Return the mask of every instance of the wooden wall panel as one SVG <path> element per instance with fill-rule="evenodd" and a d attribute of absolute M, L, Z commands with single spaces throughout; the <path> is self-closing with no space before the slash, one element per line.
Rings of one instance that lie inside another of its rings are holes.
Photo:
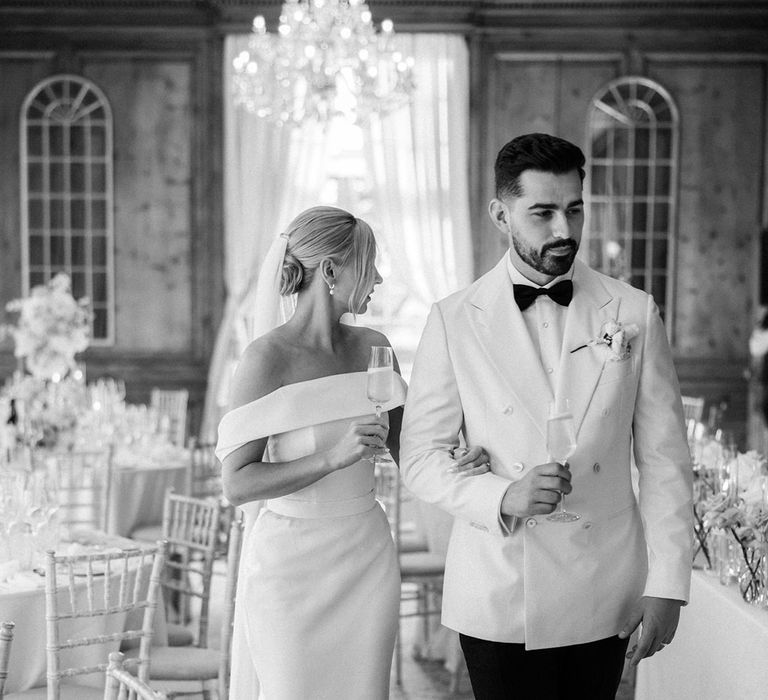
<path fill-rule="evenodd" d="M 115 115 L 115 171 L 116 351 L 189 351 L 192 333 L 190 269 L 191 143 L 192 114 L 190 91 L 191 70 L 187 62 L 136 60 L 96 60 L 85 65 L 84 74 L 100 85 L 107 95 Z"/>
<path fill-rule="evenodd" d="M 21 261 L 19 191 L 19 123 L 21 106 L 28 92 L 41 80 L 50 74 L 51 61 L 43 55 L 36 57 L 31 54 L 23 58 L 12 58 L 0 56 L 0 84 L 2 91 L 0 102 L 0 186 L 0 323 L 4 317 L 4 306 L 6 302 L 21 295 Z M 7 340 L 2 347 L 11 347 L 11 343 Z"/>
<path fill-rule="evenodd" d="M 687 61 L 649 63 L 649 75 L 669 90 L 681 113 L 681 147 L 679 197 L 674 343 L 677 356 L 689 358 L 745 358 L 754 315 L 753 300 L 757 263 L 754 252 L 760 229 L 762 186 L 765 70 L 764 64 L 688 62 Z"/>
<path fill-rule="evenodd" d="M 478 276 L 492 267 L 508 248 L 508 242 L 502 239 L 486 214 L 487 203 L 494 194 L 493 168 L 496 155 L 502 146 L 517 135 L 534 132 L 543 132 L 557 134 L 583 147 L 585 142 L 585 123 L 591 99 L 600 87 L 618 74 L 621 61 L 615 57 L 594 57 L 550 56 L 543 54 L 539 57 L 511 52 L 499 52 L 494 56 L 487 85 L 489 106 L 481 159 L 477 166 L 477 176 L 484 186 L 477 193 L 478 200 L 474 206 L 476 225 L 481 233 L 475 240 L 475 269 Z"/>

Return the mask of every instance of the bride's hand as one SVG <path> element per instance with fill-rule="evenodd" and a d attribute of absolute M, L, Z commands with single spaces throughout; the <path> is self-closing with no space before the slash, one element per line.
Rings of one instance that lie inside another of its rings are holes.
<path fill-rule="evenodd" d="M 474 446 L 470 448 L 462 447 L 458 447 L 453 450 L 453 457 L 456 463 L 447 470 L 450 473 L 457 473 L 461 476 L 466 477 L 482 474 L 490 471 L 490 457 L 482 447 L 478 446 Z"/>
<path fill-rule="evenodd" d="M 339 441 L 327 453 L 328 460 L 332 470 L 343 469 L 363 459 L 372 457 L 375 453 L 385 448 L 389 427 L 382 419 L 371 418 L 370 420 L 363 420 L 352 423 Z"/>

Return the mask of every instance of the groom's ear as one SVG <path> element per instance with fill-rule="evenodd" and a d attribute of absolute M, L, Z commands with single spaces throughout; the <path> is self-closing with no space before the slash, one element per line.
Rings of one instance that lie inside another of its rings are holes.
<path fill-rule="evenodd" d="M 493 198 L 489 203 L 488 210 L 490 217 L 494 224 L 500 231 L 506 235 L 509 231 L 508 213 L 506 205 L 499 198 Z"/>

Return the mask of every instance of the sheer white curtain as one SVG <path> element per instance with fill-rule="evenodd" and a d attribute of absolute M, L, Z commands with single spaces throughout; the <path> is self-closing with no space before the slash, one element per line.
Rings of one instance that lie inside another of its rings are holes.
<path fill-rule="evenodd" d="M 248 35 L 226 37 L 223 76 L 225 93 L 224 108 L 225 132 L 224 195 L 225 282 L 227 298 L 208 373 L 208 383 L 201 435 L 213 440 L 219 419 L 228 399 L 230 379 L 239 355 L 250 340 L 251 317 L 255 311 L 249 303 L 261 262 L 272 241 L 300 211 L 316 204 L 321 189 L 326 180 L 326 139 L 322 128 L 311 125 L 297 129 L 275 126 L 234 106 L 226 93 L 232 81 L 232 59 L 248 46 Z"/>
<path fill-rule="evenodd" d="M 377 213 L 384 234 L 393 242 L 391 249 L 403 253 L 395 262 L 406 269 L 410 288 L 424 303 L 429 304 L 473 281 L 473 265 L 468 196 L 469 98 L 469 54 L 465 40 L 461 35 L 415 33 L 396 36 L 404 54 L 413 56 L 416 91 L 409 106 L 378 119 L 374 118 L 366 128 L 366 154 L 373 176 Z"/>
<path fill-rule="evenodd" d="M 391 240 L 392 262 L 406 269 L 409 287 L 425 304 L 429 304 L 471 283 L 474 277 L 468 193 L 469 99 L 469 50 L 462 35 L 418 34 L 397 35 L 404 54 L 413 56 L 416 91 L 409 107 L 372 121 L 366 131 L 366 153 L 373 176 L 378 219 L 382 228 L 381 234 Z M 462 660 L 457 635 L 434 620 L 430 643 L 420 648 L 425 658 L 443 659 L 453 673 Z M 419 517 L 432 551 L 445 554 L 452 520 L 449 515 L 428 504 L 419 503 Z M 400 254 L 394 259 L 394 250 Z"/>

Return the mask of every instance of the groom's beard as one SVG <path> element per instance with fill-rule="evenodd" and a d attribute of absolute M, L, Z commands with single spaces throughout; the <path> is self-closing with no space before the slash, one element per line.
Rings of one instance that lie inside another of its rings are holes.
<path fill-rule="evenodd" d="M 566 273 L 572 267 L 579 245 L 572 239 L 560 240 L 545 244 L 540 250 L 528 245 L 513 232 L 511 238 L 512 244 L 520 259 L 538 272 L 550 276 L 558 276 Z M 562 250 L 566 248 L 570 249 L 568 255 L 554 255 L 550 253 L 553 249 Z"/>

